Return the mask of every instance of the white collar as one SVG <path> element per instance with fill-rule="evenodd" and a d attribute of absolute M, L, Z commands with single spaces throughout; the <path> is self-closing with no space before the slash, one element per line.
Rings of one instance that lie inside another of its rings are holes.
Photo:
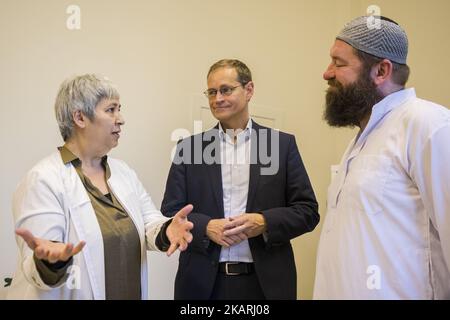
<path fill-rule="evenodd" d="M 244 130 L 241 131 L 235 136 L 239 139 L 243 134 L 245 138 L 246 138 L 251 136 L 252 126 L 252 120 L 251 117 L 248 121 L 246 126 Z M 225 131 L 223 129 L 219 121 L 219 134 L 221 138 L 221 139 L 225 141 L 227 138 L 227 137 L 231 139 L 230 136 L 227 136 Z M 236 129 L 239 130 L 241 129 Z"/>
<path fill-rule="evenodd" d="M 387 114 L 397 107 L 401 105 L 406 101 L 412 98 L 416 98 L 415 88 L 410 88 L 398 91 L 388 95 L 379 102 L 373 106 L 370 118 L 363 132 L 360 132 L 358 139 L 357 137 L 358 142 L 363 140 L 376 126 L 379 122 Z"/>

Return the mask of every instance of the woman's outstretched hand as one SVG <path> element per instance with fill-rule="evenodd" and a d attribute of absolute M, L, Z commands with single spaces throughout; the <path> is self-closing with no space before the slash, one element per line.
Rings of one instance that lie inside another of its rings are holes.
<path fill-rule="evenodd" d="M 64 244 L 65 243 L 54 242 L 47 240 L 38 238 L 33 236 L 32 232 L 22 228 L 20 228 L 15 231 L 17 235 L 21 237 L 27 244 L 30 249 L 33 250 L 36 257 L 41 260 L 45 260 L 50 263 L 54 263 L 58 261 L 67 261 L 73 256 L 77 254 L 82 250 L 85 245 L 85 241 L 80 241 L 74 248 L 74 245 L 70 243 Z"/>

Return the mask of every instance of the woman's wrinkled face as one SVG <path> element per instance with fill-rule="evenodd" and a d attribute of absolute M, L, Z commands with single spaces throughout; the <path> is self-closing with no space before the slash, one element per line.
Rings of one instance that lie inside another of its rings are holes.
<path fill-rule="evenodd" d="M 118 145 L 118 141 L 120 137 L 121 127 L 125 122 L 120 112 L 121 108 L 120 101 L 117 99 L 102 99 L 95 108 L 94 117 L 92 121 L 87 120 L 86 132 L 88 139 L 99 148 L 95 149 L 105 149 L 105 154 Z"/>

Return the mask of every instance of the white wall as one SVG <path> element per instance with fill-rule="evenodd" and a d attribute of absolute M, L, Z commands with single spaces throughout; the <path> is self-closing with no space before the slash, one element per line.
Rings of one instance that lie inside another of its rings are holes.
<path fill-rule="evenodd" d="M 338 162 L 343 149 L 354 131 L 328 128 L 321 119 L 325 84 L 321 75 L 329 61 L 328 53 L 335 35 L 347 20 L 363 13 L 369 2 L 360 0 L 283 0 L 232 0 L 225 2 L 217 0 L 155 0 L 139 1 L 85 0 L 73 1 L 51 0 L 30 1 L 22 0 L 0 0 L 0 139 L 1 143 L 0 172 L 0 278 L 10 276 L 15 268 L 15 246 L 10 202 L 15 186 L 33 164 L 62 144 L 53 114 L 53 103 L 59 84 L 69 75 L 91 72 L 103 73 L 119 85 L 126 123 L 119 147 L 111 153 L 135 168 L 156 204 L 160 205 L 170 161 L 170 151 L 174 144 L 170 139 L 172 131 L 178 128 L 192 129 L 192 108 L 197 105 L 198 96 L 206 87 L 205 76 L 210 65 L 222 57 L 239 58 L 248 64 L 253 71 L 256 88 L 254 105 L 269 107 L 283 115 L 282 130 L 294 133 L 319 201 L 321 214 L 325 214 L 325 200 L 331 164 Z M 418 92 L 429 99 L 449 106 L 450 97 L 444 78 L 449 69 L 447 36 L 450 24 L 444 15 L 449 12 L 450 6 L 447 0 L 415 1 L 378 1 L 384 13 L 405 26 L 411 41 L 410 63 L 412 70 L 411 84 L 419 86 Z M 312 294 L 316 250 L 320 228 L 293 241 L 299 273 L 299 298 L 310 298 Z M 177 258 L 150 253 L 150 294 L 153 299 L 171 298 Z M 81 30 L 71 31 L 66 28 L 66 7 L 76 3 L 81 9 Z"/>

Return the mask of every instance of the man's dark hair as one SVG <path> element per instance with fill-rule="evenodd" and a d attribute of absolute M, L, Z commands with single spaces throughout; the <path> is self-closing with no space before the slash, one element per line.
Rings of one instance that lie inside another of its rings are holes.
<path fill-rule="evenodd" d="M 252 81 L 252 77 L 251 72 L 247 66 L 242 62 L 238 60 L 234 59 L 223 59 L 215 63 L 210 67 L 207 77 L 213 72 L 218 69 L 223 68 L 231 68 L 235 69 L 238 75 L 237 81 L 241 83 L 242 86 L 245 86 L 248 82 Z"/>
<path fill-rule="evenodd" d="M 394 83 L 400 85 L 404 88 L 409 78 L 410 73 L 410 69 L 408 65 L 396 63 L 391 61 L 393 66 L 392 78 Z M 354 48 L 354 53 L 359 59 L 362 63 L 363 70 L 369 70 L 375 65 L 382 61 L 383 59 L 374 56 Z"/>

